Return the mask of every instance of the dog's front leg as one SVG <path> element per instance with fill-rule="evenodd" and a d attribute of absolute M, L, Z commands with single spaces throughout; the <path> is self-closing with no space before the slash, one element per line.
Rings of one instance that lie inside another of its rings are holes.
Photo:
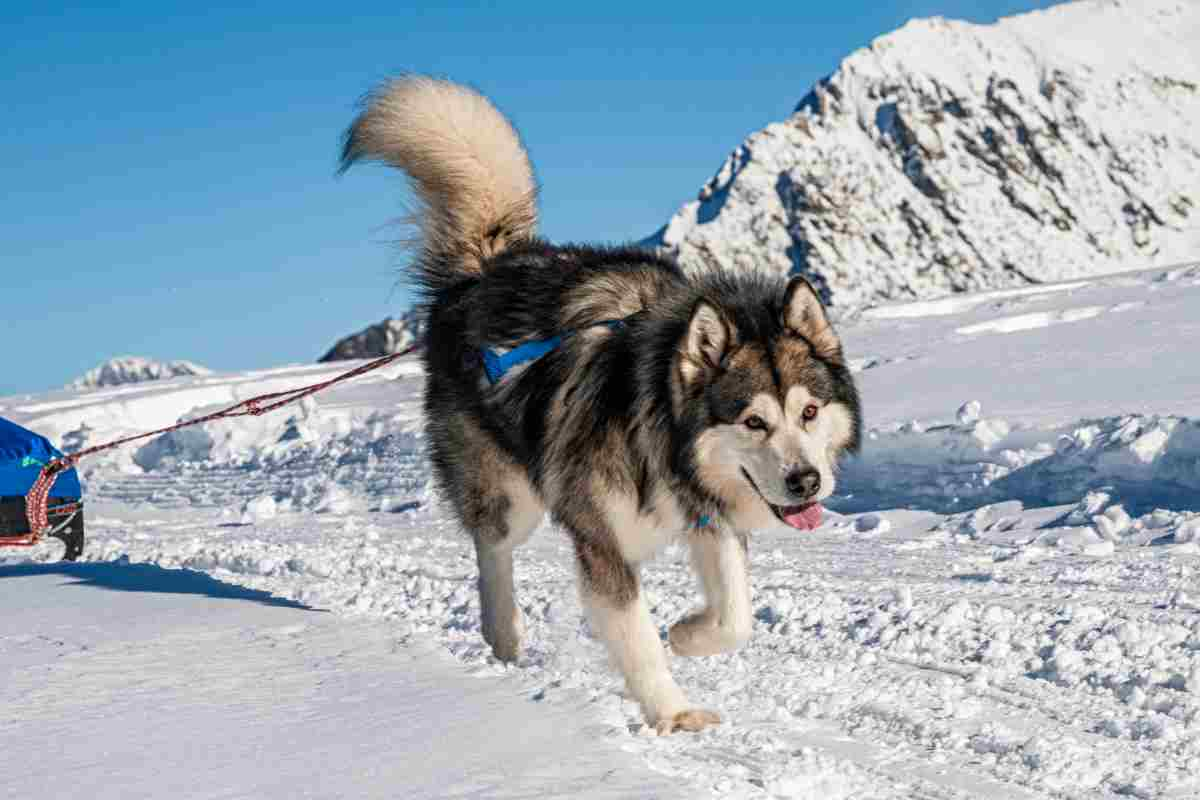
<path fill-rule="evenodd" d="M 615 547 L 607 547 L 576 537 L 576 547 L 581 567 L 581 598 L 593 633 L 605 643 L 612 661 L 624 677 L 628 691 L 640 705 L 647 722 L 663 734 L 678 730 L 695 731 L 720 722 L 720 716 L 711 711 L 692 708 L 669 672 L 666 654 L 640 588 L 636 567 L 626 562 Z"/>
<path fill-rule="evenodd" d="M 690 545 L 692 562 L 707 602 L 705 608 L 681 620 L 670 629 L 669 638 L 673 651 L 685 656 L 704 656 L 733 651 L 748 642 L 752 628 L 752 616 L 747 558 L 747 544 L 745 537 L 723 528 L 707 528 L 692 533 Z"/>

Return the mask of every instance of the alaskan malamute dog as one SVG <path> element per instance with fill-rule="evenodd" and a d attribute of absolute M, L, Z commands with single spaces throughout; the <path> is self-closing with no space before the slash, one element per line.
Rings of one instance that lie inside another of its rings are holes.
<path fill-rule="evenodd" d="M 746 557 L 749 531 L 770 526 L 817 527 L 823 499 L 833 493 L 837 460 L 860 445 L 860 403 L 837 336 L 808 282 L 720 272 L 688 277 L 672 262 L 642 249 L 552 245 L 536 236 L 536 186 L 528 156 L 512 126 L 485 97 L 464 86 L 425 77 L 403 77 L 376 90 L 346 134 L 343 169 L 364 158 L 382 161 L 408 173 L 419 201 L 420 250 L 414 266 L 428 312 L 425 418 L 439 486 L 475 542 L 484 637 L 499 660 L 512 661 L 520 655 L 523 621 L 514 593 L 513 549 L 527 540 L 546 512 L 573 538 L 582 597 L 592 630 L 604 643 L 647 719 L 661 734 L 719 723 L 718 714 L 692 706 L 670 674 L 666 652 L 639 586 L 639 565 L 677 536 L 687 540 L 707 605 L 669 628 L 670 650 L 681 656 L 701 656 L 730 651 L 745 643 L 753 626 Z"/>

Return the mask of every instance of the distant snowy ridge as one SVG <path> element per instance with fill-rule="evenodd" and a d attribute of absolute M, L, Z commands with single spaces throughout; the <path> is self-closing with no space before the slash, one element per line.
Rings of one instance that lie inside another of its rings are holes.
<path fill-rule="evenodd" d="M 730 155 L 717 174 L 648 241 L 695 269 L 716 265 L 806 275 L 827 289 L 834 304 L 855 306 L 886 299 L 909 299 L 1185 261 L 1200 252 L 1200 13 L 1200 3 L 1160 0 L 1133 3 L 1100 0 L 1072 3 L 979 26 L 940 18 L 915 20 L 851 55 L 801 102 L 792 116 L 752 135 Z"/>
<path fill-rule="evenodd" d="M 65 388 L 72 389 L 85 389 L 116 386 L 186 376 L 209 375 L 211 370 L 189 361 L 181 360 L 161 362 L 135 356 L 116 357 L 99 365 L 71 383 Z"/>
<path fill-rule="evenodd" d="M 398 352 L 424 337 L 425 328 L 424 320 L 414 308 L 397 319 L 387 318 L 339 341 L 318 360 L 324 362 L 352 359 L 375 358 Z"/>

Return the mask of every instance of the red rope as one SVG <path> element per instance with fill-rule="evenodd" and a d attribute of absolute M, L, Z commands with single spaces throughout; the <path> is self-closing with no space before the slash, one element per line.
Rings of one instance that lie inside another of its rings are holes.
<path fill-rule="evenodd" d="M 127 443 L 220 419 L 245 416 L 258 416 L 316 393 L 336 384 L 382 367 L 415 351 L 419 345 L 414 344 L 399 352 L 376 359 L 325 381 L 296 389 L 259 395 L 207 415 L 153 431 L 129 436 L 65 455 L 46 464 L 26 496 L 26 514 L 30 529 L 28 534 L 11 537 L 0 537 L 0 546 L 12 545 L 29 546 L 36 544 L 50 527 L 48 520 L 48 496 L 59 474 L 72 468 L 85 456 L 121 446 Z"/>

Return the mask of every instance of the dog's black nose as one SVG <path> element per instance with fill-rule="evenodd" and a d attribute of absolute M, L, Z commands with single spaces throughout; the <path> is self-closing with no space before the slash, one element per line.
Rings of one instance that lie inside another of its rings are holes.
<path fill-rule="evenodd" d="M 788 473 L 785 478 L 787 489 L 794 495 L 807 499 L 815 495 L 820 490 L 821 480 L 818 470 L 811 468 L 797 469 Z"/>

